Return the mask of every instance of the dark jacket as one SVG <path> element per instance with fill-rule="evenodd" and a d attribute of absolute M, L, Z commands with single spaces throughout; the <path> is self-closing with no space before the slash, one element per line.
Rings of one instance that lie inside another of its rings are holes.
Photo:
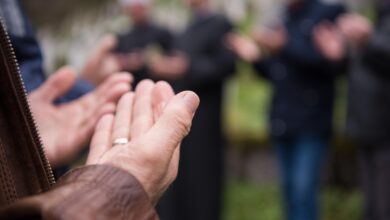
<path fill-rule="evenodd" d="M 375 31 L 368 44 L 352 57 L 352 62 L 350 74 L 350 82 L 349 101 L 347 131 L 348 135 L 357 141 L 372 145 L 378 145 L 390 142 L 390 118 L 389 114 L 390 110 L 390 23 L 390 10 L 381 14 L 375 27 Z"/>
<path fill-rule="evenodd" d="M 336 76 L 339 72 L 337 64 L 330 62 L 323 57 L 314 45 L 312 33 L 315 27 L 322 22 L 327 21 L 333 22 L 344 10 L 343 5 L 327 5 L 315 0 L 306 0 L 299 9 L 295 10 L 287 9 L 284 21 L 284 26 L 288 33 L 288 40 L 287 44 L 279 54 L 266 59 L 255 65 L 260 73 L 270 80 L 274 88 L 274 95 L 271 112 L 271 124 L 272 134 L 276 137 L 291 135 L 312 134 L 328 136 L 331 134 L 333 113 L 332 115 L 334 96 L 334 81 Z"/>
<path fill-rule="evenodd" d="M 141 51 L 146 49 L 151 46 L 159 46 L 163 53 L 167 54 L 171 52 L 173 44 L 173 36 L 168 30 L 150 23 L 142 26 L 134 26 L 129 32 L 122 34 L 118 35 L 118 44 L 115 53 L 123 54 L 127 54 L 132 52 Z M 124 70 L 132 73 L 134 77 L 134 82 L 135 86 L 139 82 L 144 79 L 152 78 L 148 71 L 148 67 L 145 66 L 138 70 Z M 154 80 L 159 80 L 158 78 Z"/>
<path fill-rule="evenodd" d="M 145 191 L 135 177 L 124 171 L 110 166 L 91 166 L 79 168 L 67 174 L 55 183 L 49 163 L 46 158 L 31 112 L 28 105 L 27 98 L 12 48 L 4 27 L 1 22 L 0 29 L 0 116 L 0 219 L 44 219 L 48 220 L 61 219 L 91 219 L 140 219 L 145 220 L 158 219 Z"/>
<path fill-rule="evenodd" d="M 27 92 L 31 92 L 40 86 L 47 78 L 43 69 L 43 59 L 40 47 L 36 39 L 35 34 L 24 12 L 20 6 L 20 1 L 12 0 L 0 0 L 0 15 L 4 20 L 10 36 L 11 41 L 13 44 L 17 60 L 20 64 L 20 68 Z M 83 80 L 77 80 L 73 88 L 59 101 L 61 102 L 65 102 L 73 100 L 92 90 L 93 86 L 89 83 Z"/>
<path fill-rule="evenodd" d="M 206 148 L 220 145 L 221 133 L 221 116 L 222 88 L 225 81 L 235 70 L 235 55 L 225 47 L 225 35 L 234 29 L 231 24 L 225 17 L 214 14 L 205 14 L 196 16 L 185 32 L 180 35 L 175 43 L 175 49 L 181 51 L 188 56 L 189 62 L 189 67 L 183 78 L 172 83 L 177 91 L 188 90 L 194 91 L 200 96 L 201 104 L 194 119 L 192 130 L 184 143 L 192 146 L 187 148 L 195 147 L 201 143 Z"/>

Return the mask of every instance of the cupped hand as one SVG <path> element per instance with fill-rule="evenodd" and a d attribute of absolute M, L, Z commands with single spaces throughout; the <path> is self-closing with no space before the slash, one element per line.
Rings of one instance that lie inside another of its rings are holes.
<path fill-rule="evenodd" d="M 172 55 L 170 56 L 163 56 L 157 59 L 156 59 L 149 63 L 149 67 L 152 75 L 157 78 L 167 80 L 177 80 L 181 78 L 185 75 L 188 70 L 190 64 L 190 60 L 189 59 L 184 53 L 177 51 Z"/>
<path fill-rule="evenodd" d="M 354 46 L 362 46 L 368 41 L 371 36 L 373 32 L 373 27 L 372 25 L 367 18 L 357 14 L 347 14 L 339 18 L 337 23 L 339 28 L 341 32 L 348 41 L 349 42 Z"/>
<path fill-rule="evenodd" d="M 252 63 L 261 59 L 261 51 L 256 42 L 248 37 L 233 33 L 227 36 L 227 40 L 228 48 L 232 50 L 235 53 L 243 60 L 247 62 Z"/>
<path fill-rule="evenodd" d="M 286 45 L 288 41 L 288 34 L 284 27 L 280 25 L 273 28 L 264 27 L 264 28 L 254 31 L 253 36 L 253 37 L 260 47 L 268 52 L 268 53 L 272 54 L 276 54 L 280 52 Z"/>
<path fill-rule="evenodd" d="M 114 50 L 118 43 L 116 37 L 112 35 L 107 35 L 101 40 L 97 46 L 91 53 L 86 61 L 84 66 L 81 71 L 81 77 L 94 84 L 94 85 L 98 85 L 104 81 L 108 77 L 118 72 L 123 70 L 121 66 L 120 62 L 116 56 L 112 51 Z"/>
<path fill-rule="evenodd" d="M 122 169 L 130 173 L 137 178 L 149 196 L 152 201 L 155 205 L 160 197 L 177 176 L 180 150 L 180 144 L 184 137 L 189 133 L 192 120 L 199 103 L 199 99 L 197 95 L 192 92 L 183 92 L 175 96 L 171 87 L 166 82 L 160 82 L 156 84 L 150 81 L 142 81 L 138 86 L 135 93 L 128 93 L 122 97 L 118 104 L 115 116 L 111 114 L 104 116 L 98 124 L 92 141 L 87 164 L 102 164 L 111 165 Z M 117 139 L 129 139 L 129 142 L 112 146 Z"/>
<path fill-rule="evenodd" d="M 333 24 L 329 23 L 322 23 L 315 28 L 313 33 L 315 45 L 324 57 L 331 61 L 339 61 L 343 59 L 346 55 L 347 51 L 346 43 L 344 38 L 337 27 Z"/>
<path fill-rule="evenodd" d="M 130 85 L 132 78 L 129 73 L 116 74 L 110 77 L 96 89 L 90 93 L 72 102 L 59 105 L 55 105 L 54 101 L 64 95 L 72 86 L 76 79 L 76 75 L 73 69 L 67 68 L 63 68 L 54 74 L 39 88 L 29 95 L 32 111 L 42 138 L 43 143 L 49 160 L 54 167 L 65 164 L 75 157 L 87 144 L 93 134 L 94 128 L 99 119 L 104 115 L 115 111 L 115 104 L 122 95 L 130 90 Z"/>

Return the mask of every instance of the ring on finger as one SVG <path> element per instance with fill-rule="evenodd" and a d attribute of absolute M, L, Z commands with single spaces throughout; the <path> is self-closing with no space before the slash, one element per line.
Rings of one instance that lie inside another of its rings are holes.
<path fill-rule="evenodd" d="M 129 139 L 127 138 L 119 138 L 114 140 L 112 145 L 114 146 L 121 145 L 125 145 L 129 143 Z"/>

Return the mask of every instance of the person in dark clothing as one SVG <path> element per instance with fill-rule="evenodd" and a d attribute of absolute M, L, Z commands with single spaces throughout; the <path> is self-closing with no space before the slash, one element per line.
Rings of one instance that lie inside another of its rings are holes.
<path fill-rule="evenodd" d="M 349 55 L 350 64 L 349 77 L 349 93 L 347 125 L 347 134 L 357 145 L 362 177 L 362 185 L 365 198 L 365 209 L 364 220 L 381 220 L 390 219 L 390 191 L 389 187 L 390 181 L 390 173 L 387 171 L 390 166 L 390 118 L 388 114 L 390 110 L 390 50 L 388 44 L 390 37 L 390 1 L 382 1 L 377 7 L 378 19 L 373 27 L 367 19 L 359 15 L 353 14 L 348 14 L 340 18 L 336 27 L 343 37 L 338 37 L 338 33 L 334 33 L 328 30 L 323 31 L 322 36 L 329 36 L 323 40 L 320 35 L 317 41 L 325 56 L 335 60 L 345 59 L 346 55 Z M 331 41 L 334 47 L 330 48 L 325 46 Z M 347 48 L 351 48 L 350 52 L 347 52 Z"/>
<path fill-rule="evenodd" d="M 171 33 L 168 30 L 153 24 L 150 18 L 150 12 L 152 5 L 151 0 L 122 0 L 121 3 L 125 10 L 129 15 L 133 23 L 133 27 L 128 33 L 120 34 L 117 38 L 117 45 L 113 52 L 118 55 L 123 70 L 131 72 L 134 76 L 135 80 L 134 81 L 135 84 L 144 79 L 154 77 L 149 72 L 147 65 L 148 61 L 145 53 L 149 46 L 157 46 L 166 54 L 170 52 L 172 47 L 173 37 Z"/>
<path fill-rule="evenodd" d="M 194 119 L 192 129 L 188 137 L 183 143 L 178 178 L 176 182 L 159 205 L 158 208 L 161 219 L 166 220 L 184 219 L 189 220 L 220 220 L 223 186 L 223 172 L 224 144 L 221 131 L 221 112 L 222 90 L 224 80 L 235 71 L 235 55 L 225 47 L 225 37 L 233 28 L 230 22 L 224 17 L 211 12 L 207 0 L 192 0 L 187 2 L 193 12 L 193 19 L 186 30 L 179 36 L 175 43 L 175 55 L 165 58 L 162 64 L 154 66 L 153 71 L 157 76 L 171 81 L 177 91 L 191 89 L 197 92 L 202 102 Z"/>
<path fill-rule="evenodd" d="M 261 51 L 250 41 L 233 34 L 229 39 L 232 49 L 244 59 L 254 63 L 257 70 L 272 83 L 274 90 L 271 113 L 271 131 L 279 159 L 282 177 L 282 183 L 288 220 L 313 220 L 318 218 L 318 197 L 321 169 L 332 132 L 333 105 L 334 99 L 334 82 L 340 66 L 337 62 L 333 62 L 323 56 L 317 48 L 313 41 L 314 31 L 316 27 L 324 21 L 333 22 L 346 9 L 341 5 L 328 5 L 316 0 L 289 0 L 287 6 L 284 17 L 283 23 L 265 29 L 256 33 L 254 37 L 257 44 L 261 47 Z"/>

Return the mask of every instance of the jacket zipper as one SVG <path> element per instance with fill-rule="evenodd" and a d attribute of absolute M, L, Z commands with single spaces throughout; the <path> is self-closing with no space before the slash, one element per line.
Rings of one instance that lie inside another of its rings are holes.
<path fill-rule="evenodd" d="M 0 37 L 1 37 L 0 41 L 1 45 L 4 49 L 5 57 L 7 64 L 11 72 L 11 76 L 14 82 L 16 82 L 14 86 L 16 89 L 16 94 L 18 98 L 18 105 L 22 112 L 24 117 L 28 124 L 31 135 L 34 140 L 35 145 L 42 161 L 43 166 L 45 171 L 47 180 L 50 186 L 52 186 L 55 184 L 55 180 L 51 166 L 49 162 L 45 153 L 40 134 L 37 129 L 36 123 L 32 115 L 29 102 L 27 96 L 27 94 L 24 83 L 21 77 L 20 70 L 9 36 L 4 24 L 5 24 L 1 17 L 0 20 L 1 30 Z"/>

